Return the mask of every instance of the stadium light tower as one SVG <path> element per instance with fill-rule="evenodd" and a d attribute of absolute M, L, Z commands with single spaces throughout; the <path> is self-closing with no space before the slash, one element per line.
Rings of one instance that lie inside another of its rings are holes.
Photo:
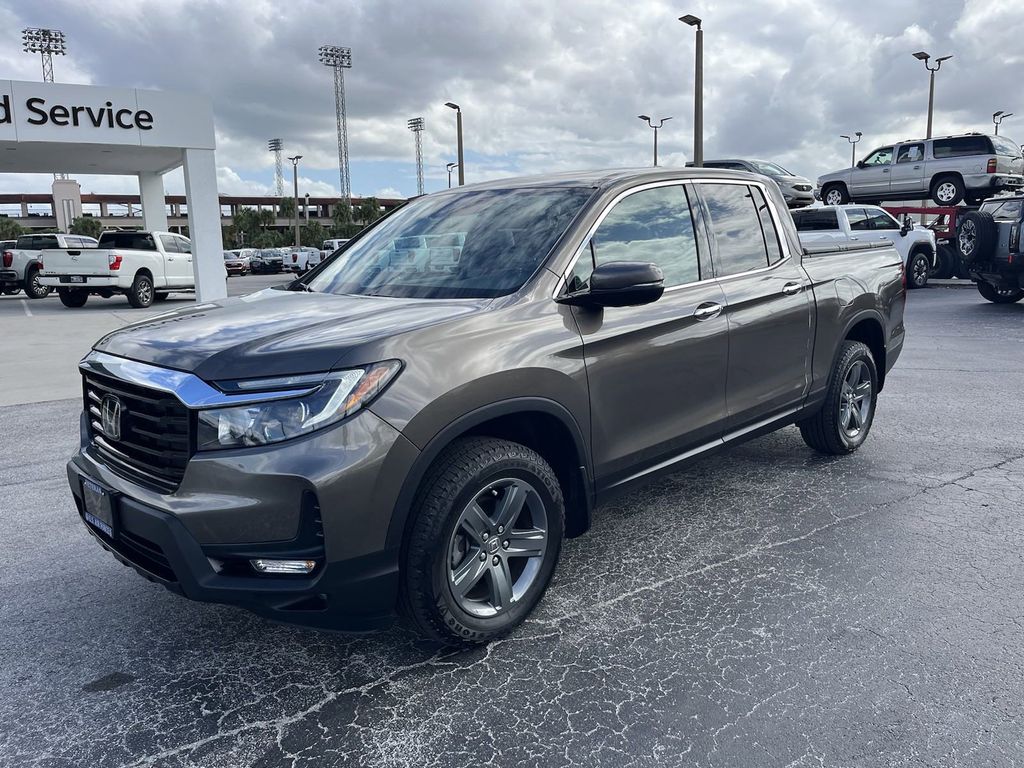
<path fill-rule="evenodd" d="M 24 51 L 30 53 L 39 53 L 41 57 L 43 82 L 54 83 L 52 55 L 66 55 L 66 40 L 65 35 L 61 30 L 40 28 L 24 28 L 22 34 Z M 58 180 L 68 178 L 66 173 L 55 173 L 53 178 Z"/>
<path fill-rule="evenodd" d="M 41 54 L 43 81 L 50 83 L 54 82 L 52 55 L 66 55 L 66 39 L 62 30 L 38 28 L 25 28 L 22 32 L 24 52 Z"/>
<path fill-rule="evenodd" d="M 419 117 L 407 120 L 407 127 L 414 133 L 415 141 L 417 184 L 417 195 L 424 195 L 424 179 L 422 149 L 422 132 L 424 129 L 424 117 Z"/>
<path fill-rule="evenodd" d="M 278 198 L 283 197 L 284 193 L 283 165 L 282 160 L 283 140 L 279 138 L 273 138 L 268 141 L 268 147 L 269 151 L 273 152 L 275 157 L 275 174 L 276 194 Z"/>
<path fill-rule="evenodd" d="M 347 118 L 345 102 L 344 70 L 352 67 L 351 48 L 323 44 L 317 51 L 320 63 L 333 69 L 335 97 L 341 194 L 342 199 L 351 204 L 351 189 L 347 127 Z"/>

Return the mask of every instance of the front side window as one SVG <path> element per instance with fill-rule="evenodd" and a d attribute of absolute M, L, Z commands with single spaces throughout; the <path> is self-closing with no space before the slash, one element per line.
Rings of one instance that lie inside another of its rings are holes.
<path fill-rule="evenodd" d="M 176 241 L 178 250 L 180 253 L 191 254 L 191 243 L 189 239 L 179 236 L 175 236 L 175 241 Z"/>
<path fill-rule="evenodd" d="M 902 145 L 897 154 L 896 164 L 918 162 L 923 160 L 923 156 L 924 147 L 922 143 L 914 144 Z"/>
<path fill-rule="evenodd" d="M 721 277 L 767 267 L 769 262 L 766 241 L 752 189 L 744 185 L 703 183 L 699 187 L 710 217 L 710 227 L 715 247 L 716 274 Z"/>
<path fill-rule="evenodd" d="M 177 245 L 175 238 L 169 235 L 158 235 L 159 239 L 164 251 L 168 253 L 176 253 L 180 252 Z"/>
<path fill-rule="evenodd" d="M 546 262 L 553 247 L 593 194 L 589 187 L 487 189 L 444 193 L 417 198 L 386 218 L 346 248 L 346 258 L 333 261 L 307 284 L 312 290 L 339 294 L 434 299 L 489 298 L 510 294 L 520 289 Z"/>
<path fill-rule="evenodd" d="M 879 230 L 885 230 L 900 229 L 900 224 L 891 216 L 883 210 L 875 209 L 866 209 L 868 226 L 872 229 Z"/>
<path fill-rule="evenodd" d="M 862 162 L 866 166 L 871 166 L 888 165 L 892 163 L 893 146 L 877 149 L 872 153 Z"/>
<path fill-rule="evenodd" d="M 591 249 L 585 249 L 575 266 L 567 284 L 567 291 L 572 292 L 586 289 L 595 266 L 612 262 L 631 261 L 658 264 L 664 275 L 664 286 L 669 287 L 698 281 L 700 277 L 693 222 L 683 186 L 673 185 L 644 190 L 631 194 L 617 203 L 605 217 L 591 240 Z"/>

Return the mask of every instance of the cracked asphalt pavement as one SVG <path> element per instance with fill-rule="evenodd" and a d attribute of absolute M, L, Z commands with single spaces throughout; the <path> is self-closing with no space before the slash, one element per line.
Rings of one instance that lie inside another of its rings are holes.
<path fill-rule="evenodd" d="M 909 294 L 907 348 L 885 387 L 869 441 L 853 456 L 833 460 L 812 453 L 793 427 L 719 454 L 599 510 L 591 533 L 567 543 L 552 587 L 532 618 L 514 635 L 481 648 L 458 652 L 426 644 L 401 629 L 356 636 L 281 627 L 232 608 L 190 603 L 140 578 L 93 544 L 73 509 L 62 466 L 77 442 L 77 399 L 0 409 L 0 766 L 673 766 L 1024 766 L 1024 305 L 992 306 L 971 290 L 938 288 Z"/>

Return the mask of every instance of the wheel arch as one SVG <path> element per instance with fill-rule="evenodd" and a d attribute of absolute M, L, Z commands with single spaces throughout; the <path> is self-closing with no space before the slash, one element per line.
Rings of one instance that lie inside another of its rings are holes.
<path fill-rule="evenodd" d="M 430 440 L 417 457 L 405 478 L 392 514 L 386 540 L 387 549 L 397 549 L 402 546 L 415 496 L 431 466 L 446 447 L 459 438 L 469 436 L 488 436 L 508 439 L 526 445 L 539 453 L 551 466 L 559 480 L 566 503 L 566 537 L 576 537 L 589 529 L 593 502 L 593 482 L 589 452 L 582 431 L 571 413 L 561 404 L 546 398 L 529 397 L 500 401 L 474 410 L 453 421 Z"/>
<path fill-rule="evenodd" d="M 886 375 L 886 363 L 887 351 L 885 343 L 884 326 L 880 317 L 875 312 L 865 312 L 857 315 L 849 322 L 842 336 L 842 341 L 858 341 L 863 343 L 870 349 L 879 377 L 879 393 L 884 386 Z M 834 354 L 833 363 L 833 369 L 841 349 L 841 343 Z"/>

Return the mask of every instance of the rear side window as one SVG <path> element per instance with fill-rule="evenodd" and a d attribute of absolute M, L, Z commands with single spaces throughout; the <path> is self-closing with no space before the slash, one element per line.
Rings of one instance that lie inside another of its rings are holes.
<path fill-rule="evenodd" d="M 918 162 L 923 160 L 924 145 L 920 143 L 903 145 L 898 149 L 896 164 Z"/>
<path fill-rule="evenodd" d="M 710 216 L 710 228 L 715 246 L 716 274 L 721 277 L 767 267 L 769 263 L 765 237 L 752 189 L 744 185 L 704 183 L 699 186 Z"/>
<path fill-rule="evenodd" d="M 695 282 L 700 279 L 694 226 L 683 188 L 679 185 L 654 188 L 637 192 L 621 200 L 606 216 L 592 238 L 593 257 L 587 249 L 577 262 L 569 281 L 568 291 L 573 292 L 587 288 L 594 265 L 620 261 L 639 261 L 657 264 L 663 270 L 665 287 Z"/>
<path fill-rule="evenodd" d="M 830 231 L 839 229 L 837 214 L 834 210 L 826 210 L 811 209 L 792 213 L 798 231 L 806 232 L 819 231 Z"/>
<path fill-rule="evenodd" d="M 946 139 L 936 139 L 933 143 L 933 157 L 937 159 L 993 153 L 993 148 L 988 136 L 965 136 Z"/>
<path fill-rule="evenodd" d="M 774 264 L 782 259 L 782 251 L 777 230 L 771 216 L 770 210 L 762 190 L 756 187 L 750 187 L 758 213 L 767 251 L 769 264 Z"/>
<path fill-rule="evenodd" d="M 105 233 L 100 236 L 99 248 L 112 249 L 157 250 L 153 236 L 147 233 L 127 231 Z"/>

